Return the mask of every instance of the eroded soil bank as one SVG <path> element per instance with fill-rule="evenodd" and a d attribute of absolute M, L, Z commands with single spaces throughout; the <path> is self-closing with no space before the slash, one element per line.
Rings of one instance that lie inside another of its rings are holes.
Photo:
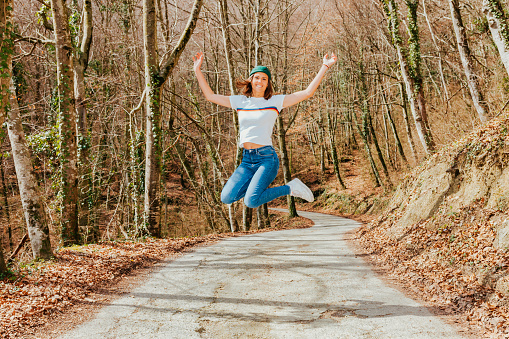
<path fill-rule="evenodd" d="M 505 338 L 509 335 L 509 213 L 509 117 L 494 120 L 457 142 L 439 151 L 410 173 L 400 184 L 387 207 L 379 217 L 359 230 L 358 236 L 366 251 L 371 254 L 378 264 L 386 268 L 390 275 L 397 278 L 409 288 L 431 303 L 440 307 L 449 314 L 454 313 L 475 331 L 480 331 L 484 336 Z"/>

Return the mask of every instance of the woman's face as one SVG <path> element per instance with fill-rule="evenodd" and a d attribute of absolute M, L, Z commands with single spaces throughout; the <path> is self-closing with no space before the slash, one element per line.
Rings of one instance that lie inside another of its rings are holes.
<path fill-rule="evenodd" d="M 251 82 L 252 87 L 254 96 L 258 96 L 263 97 L 266 89 L 268 85 L 268 81 L 269 81 L 267 74 L 266 74 L 262 72 L 258 72 L 254 74 L 253 75 Z"/>

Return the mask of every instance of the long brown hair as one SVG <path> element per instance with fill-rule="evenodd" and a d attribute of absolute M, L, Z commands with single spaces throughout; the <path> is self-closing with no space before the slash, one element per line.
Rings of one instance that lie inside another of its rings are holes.
<path fill-rule="evenodd" d="M 236 86 L 241 94 L 246 96 L 247 97 L 251 97 L 253 93 L 252 85 L 251 83 L 253 75 L 246 79 L 237 79 L 236 82 Z M 266 100 L 270 99 L 274 94 L 274 92 L 270 78 L 268 81 L 267 87 L 264 93 L 264 97 Z"/>

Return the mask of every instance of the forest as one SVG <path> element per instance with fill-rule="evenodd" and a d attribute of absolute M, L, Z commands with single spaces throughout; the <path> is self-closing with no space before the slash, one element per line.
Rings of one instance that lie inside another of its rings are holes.
<path fill-rule="evenodd" d="M 236 93 L 235 80 L 247 78 L 254 65 L 267 65 L 271 70 L 276 93 L 291 93 L 305 88 L 320 68 L 324 54 L 335 52 L 338 58 L 313 98 L 281 112 L 274 131 L 274 143 L 282 162 L 277 184 L 288 182 L 296 172 L 334 173 L 334 184 L 315 189 L 317 199 L 332 189 L 339 192 L 349 189 L 343 167 L 355 153 L 363 160 L 358 163 L 371 186 L 388 195 L 409 170 L 416 167 L 442 147 L 452 143 L 475 128 L 502 114 L 509 103 L 509 31 L 506 2 L 498 0 L 207 0 L 50 0 L 1 1 L 0 11 L 2 128 L 0 220 L 2 231 L 0 271 L 6 270 L 7 256 L 23 238 L 28 240 L 31 258 L 50 258 L 56 248 L 105 240 L 192 236 L 248 229 L 257 220 L 258 224 L 269 223 L 266 205 L 253 211 L 240 202 L 226 207 L 219 198 L 222 187 L 242 156 L 237 145 L 238 123 L 236 112 L 205 101 L 192 70 L 192 56 L 201 50 L 205 55 L 203 70 L 214 92 L 227 95 Z M 288 197 L 286 203 L 292 216 L 297 216 L 294 198 Z"/>

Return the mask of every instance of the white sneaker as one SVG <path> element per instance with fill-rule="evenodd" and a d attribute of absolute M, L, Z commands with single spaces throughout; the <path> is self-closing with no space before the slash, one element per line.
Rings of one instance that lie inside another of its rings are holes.
<path fill-rule="evenodd" d="M 312 202 L 314 201 L 314 197 L 312 192 L 300 179 L 296 178 L 292 180 L 287 184 L 290 187 L 291 191 L 290 195 L 292 196 L 301 198 L 308 201 L 308 202 Z"/>

